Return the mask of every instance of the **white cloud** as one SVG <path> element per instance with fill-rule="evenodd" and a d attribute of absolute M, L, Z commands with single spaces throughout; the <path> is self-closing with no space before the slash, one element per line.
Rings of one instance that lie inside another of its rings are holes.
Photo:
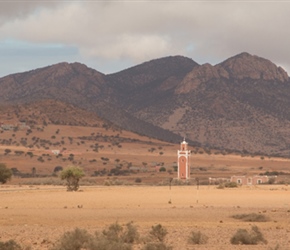
<path fill-rule="evenodd" d="M 91 47 L 84 47 L 81 51 L 84 55 L 91 56 L 101 57 L 110 59 L 115 60 L 119 58 L 131 58 L 133 61 L 138 62 L 151 58 L 158 57 L 162 56 L 170 51 L 169 47 L 170 47 L 168 39 L 155 35 L 130 35 L 125 34 L 115 38 L 114 41 L 110 41 L 109 43 L 97 44 L 101 46 Z"/>
<path fill-rule="evenodd" d="M 137 63 L 164 56 L 179 54 L 190 57 L 200 63 L 209 62 L 215 64 L 243 51 L 270 59 L 277 64 L 288 68 L 290 64 L 288 42 L 290 38 L 290 30 L 286 27 L 290 20 L 289 12 L 290 2 L 263 2 L 251 1 L 241 2 L 219 1 L 215 2 L 187 1 L 77 1 L 52 2 L 17 2 L 12 6 L 5 2 L 0 3 L 0 39 L 16 39 L 41 44 L 54 43 L 78 47 L 83 62 L 97 60 L 99 66 L 103 60 L 106 65 L 112 60 L 112 64 L 123 61 Z"/>

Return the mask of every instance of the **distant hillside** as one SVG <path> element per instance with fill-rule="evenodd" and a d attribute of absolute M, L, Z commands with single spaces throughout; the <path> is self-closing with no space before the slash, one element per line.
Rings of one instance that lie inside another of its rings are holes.
<path fill-rule="evenodd" d="M 14 124 L 20 121 L 25 121 L 28 125 L 39 124 L 53 124 L 79 126 L 92 126 L 101 127 L 108 122 L 100 118 L 95 114 L 66 103 L 54 100 L 45 100 L 41 100 L 22 104 L 8 105 L 0 105 L 0 119 L 3 123 L 8 124 Z"/>
<path fill-rule="evenodd" d="M 77 63 L 70 64 L 62 63 L 24 73 L 11 75 L 0 79 L 0 103 L 7 105 L 26 105 L 41 101 L 48 100 L 47 107 L 39 112 L 39 117 L 44 116 L 53 123 L 60 122 L 86 125 L 93 124 L 94 119 L 101 118 L 112 122 L 121 128 L 166 141 L 179 142 L 183 136 L 192 144 L 215 148 L 239 151 L 243 152 L 290 156 L 290 90 L 290 81 L 286 72 L 267 59 L 245 53 L 241 53 L 228 59 L 217 65 L 204 64 L 200 65 L 188 58 L 180 56 L 174 56 L 156 59 L 110 75 L 105 75 L 84 65 Z M 68 108 L 61 106 L 65 104 L 78 109 L 73 115 L 68 112 Z M 63 104 L 54 105 L 55 101 Z"/>

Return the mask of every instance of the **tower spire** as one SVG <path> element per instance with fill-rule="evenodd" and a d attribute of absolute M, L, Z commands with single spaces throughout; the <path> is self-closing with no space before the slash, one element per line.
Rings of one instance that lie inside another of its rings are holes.
<path fill-rule="evenodd" d="M 189 150 L 188 149 L 188 144 L 185 140 L 185 136 L 182 143 L 181 141 L 180 148 L 180 150 L 178 150 L 178 179 L 190 179 L 190 165 L 189 161 L 190 159 L 190 155 L 191 151 Z"/>

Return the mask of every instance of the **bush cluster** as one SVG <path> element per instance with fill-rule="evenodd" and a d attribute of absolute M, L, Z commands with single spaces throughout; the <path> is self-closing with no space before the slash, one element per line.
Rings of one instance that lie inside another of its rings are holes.
<path fill-rule="evenodd" d="M 251 231 L 249 232 L 245 229 L 238 229 L 237 231 L 231 239 L 231 241 L 230 239 L 231 244 L 237 245 L 241 244 L 248 245 L 256 245 L 261 242 L 266 244 L 267 242 L 257 226 L 252 226 Z"/>
<path fill-rule="evenodd" d="M 150 233 L 149 231 L 150 237 L 150 241 L 146 243 L 142 249 L 143 250 L 172 250 L 172 248 L 171 246 L 167 246 L 164 242 L 165 238 L 168 233 L 166 229 L 161 224 L 157 224 L 159 225 L 152 226 Z"/>
<path fill-rule="evenodd" d="M 217 186 L 218 189 L 231 188 L 237 188 L 238 186 L 239 185 L 235 182 L 227 182 L 223 183 L 220 183 L 218 187 Z"/>
<path fill-rule="evenodd" d="M 207 236 L 199 231 L 195 232 L 197 231 L 192 231 L 189 237 L 189 240 L 188 240 L 190 244 L 206 244 L 208 240 L 208 236 Z"/>
<path fill-rule="evenodd" d="M 250 213 L 248 214 L 237 214 L 232 216 L 232 218 L 238 219 L 243 221 L 250 222 L 264 222 L 269 221 L 269 218 L 266 216 L 262 214 Z"/>
<path fill-rule="evenodd" d="M 58 241 L 52 249 L 53 250 L 79 250 L 83 249 L 90 250 L 112 250 L 116 249 L 125 250 L 132 250 L 132 244 L 138 241 L 139 237 L 139 234 L 136 227 L 131 223 L 127 223 L 124 227 L 116 222 L 108 227 L 108 229 L 102 231 L 101 233 L 97 232 L 93 235 L 89 234 L 86 230 L 77 228 L 71 232 L 66 232 Z"/>
<path fill-rule="evenodd" d="M 19 246 L 14 240 L 10 240 L 5 242 L 0 242 L 0 249 L 3 250 L 21 250 L 20 244 Z"/>
<path fill-rule="evenodd" d="M 118 222 L 112 224 L 106 229 L 100 232 L 95 232 L 95 234 L 90 234 L 87 230 L 76 228 L 72 231 L 65 232 L 54 244 L 49 250 L 127 250 L 135 249 L 134 244 L 138 244 L 138 249 L 145 250 L 172 250 L 172 247 L 167 245 L 165 242 L 165 238 L 168 233 L 166 229 L 160 224 L 153 226 L 149 232 L 148 238 L 141 238 L 136 226 L 131 222 L 121 226 Z M 267 241 L 257 226 L 252 226 L 251 231 L 244 229 L 238 229 L 229 242 L 234 245 L 256 245 L 260 243 L 267 244 Z M 207 243 L 209 238 L 204 234 L 199 231 L 192 231 L 188 239 L 188 243 L 198 245 Z M 23 250 L 20 245 L 13 240 L 10 240 L 5 242 L 0 242 L 0 250 Z"/>

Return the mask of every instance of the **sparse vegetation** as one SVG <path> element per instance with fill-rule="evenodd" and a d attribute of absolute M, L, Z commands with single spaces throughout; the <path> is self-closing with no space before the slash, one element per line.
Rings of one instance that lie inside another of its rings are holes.
<path fill-rule="evenodd" d="M 251 231 L 249 232 L 245 229 L 238 229 L 237 231 L 231 239 L 231 241 L 230 239 L 231 244 L 238 245 L 240 244 L 245 245 L 256 245 L 261 242 L 262 243 L 267 243 L 267 241 L 262 234 L 257 226 L 252 226 Z"/>
<path fill-rule="evenodd" d="M 165 228 L 160 224 L 159 224 L 155 226 L 152 226 L 150 233 L 150 234 L 154 241 L 155 240 L 156 240 L 160 242 L 163 242 L 168 232 L 167 232 L 166 228 Z"/>
<path fill-rule="evenodd" d="M 171 250 L 174 249 L 170 246 L 167 246 L 167 245 L 161 242 L 148 242 L 150 243 L 146 243 L 142 249 L 143 250 Z"/>
<path fill-rule="evenodd" d="M 63 170 L 63 167 L 61 166 L 56 166 L 53 171 L 55 173 L 59 172 Z"/>
<path fill-rule="evenodd" d="M 12 173 L 11 169 L 8 169 L 4 163 L 0 163 L 0 183 L 4 183 L 3 184 L 7 182 L 7 181 L 11 179 L 12 175 Z"/>
<path fill-rule="evenodd" d="M 81 178 L 85 175 L 82 169 L 78 167 L 74 166 L 72 166 L 63 170 L 60 174 L 61 179 L 67 181 L 67 190 L 70 191 L 77 191 L 79 187 L 79 182 Z"/>
<path fill-rule="evenodd" d="M 139 234 L 136 227 L 132 223 L 128 223 L 124 226 L 117 223 L 111 225 L 101 233 L 96 232 L 94 236 L 88 233 L 86 230 L 77 228 L 71 232 L 66 232 L 58 241 L 52 249 L 53 250 L 79 250 L 83 249 L 92 250 L 126 250 L 132 250 L 132 244 L 137 242 L 139 238 Z"/>
<path fill-rule="evenodd" d="M 138 177 L 135 179 L 135 183 L 141 183 L 142 181 L 142 179 Z"/>
<path fill-rule="evenodd" d="M 6 149 L 4 150 L 5 154 L 6 155 L 12 152 L 11 151 L 10 149 Z"/>
<path fill-rule="evenodd" d="M 238 186 L 239 185 L 235 182 L 222 182 L 221 184 L 220 182 L 217 188 L 219 189 L 230 188 L 237 188 Z"/>
<path fill-rule="evenodd" d="M 282 171 L 266 171 L 266 172 L 259 174 L 262 175 L 275 176 L 284 175 L 288 174 Z"/>
<path fill-rule="evenodd" d="M 192 231 L 189 237 L 188 242 L 191 244 L 206 244 L 208 240 L 208 236 L 207 236 L 199 231 Z"/>
<path fill-rule="evenodd" d="M 52 249 L 53 250 L 76 250 L 87 249 L 86 246 L 92 239 L 92 236 L 86 231 L 88 230 L 76 228 L 74 231 L 70 231 L 65 233 L 64 234 L 59 240 L 56 244 Z"/>
<path fill-rule="evenodd" d="M 238 186 L 239 185 L 235 182 L 228 182 L 224 183 L 224 186 L 227 188 L 237 188 Z"/>
<path fill-rule="evenodd" d="M 243 221 L 252 222 L 264 222 L 269 221 L 269 218 L 263 214 L 251 213 L 247 214 L 237 214 L 232 216 L 232 218 L 238 219 Z"/>
<path fill-rule="evenodd" d="M 8 240 L 10 241 L 2 242 L 0 240 L 0 249 L 3 250 L 22 250 L 21 246 L 13 240 Z"/>
<path fill-rule="evenodd" d="M 109 241 L 116 242 L 127 243 L 131 244 L 135 242 L 139 239 L 139 234 L 137 230 L 136 226 L 134 226 L 132 222 L 126 224 L 125 227 L 125 228 L 118 223 L 117 222 L 113 224 L 109 226 L 110 227 L 106 230 L 103 230 L 102 235 Z"/>
<path fill-rule="evenodd" d="M 166 245 L 164 242 L 165 237 L 168 233 L 166 229 L 160 224 L 153 226 L 152 227 L 149 233 L 151 241 L 147 242 L 146 243 L 142 249 L 143 250 L 170 250 L 173 248 L 171 247 Z"/>

